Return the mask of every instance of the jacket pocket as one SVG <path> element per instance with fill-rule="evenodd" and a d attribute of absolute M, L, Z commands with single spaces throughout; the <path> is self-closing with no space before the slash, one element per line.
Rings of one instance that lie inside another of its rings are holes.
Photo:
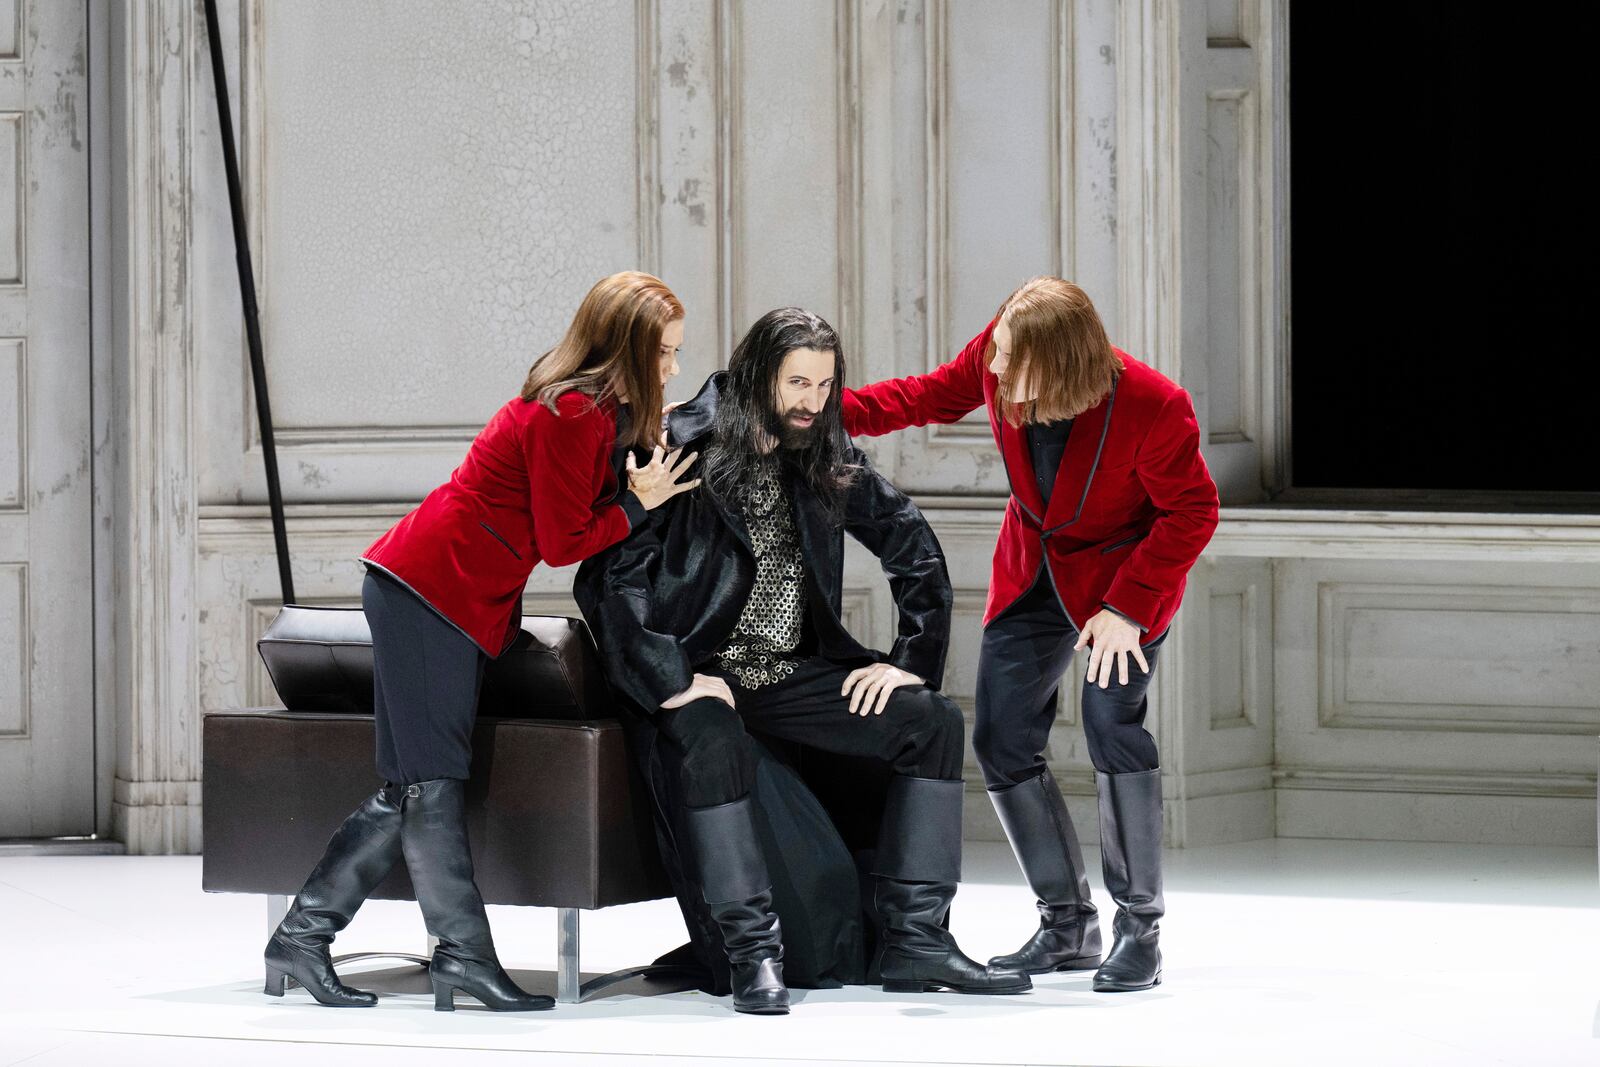
<path fill-rule="evenodd" d="M 511 546 L 509 542 L 496 531 L 486 523 L 480 520 L 479 525 L 504 546 L 515 557 L 519 560 L 522 559 L 521 555 Z"/>
<path fill-rule="evenodd" d="M 1101 549 L 1101 554 L 1107 554 L 1117 549 L 1141 540 L 1147 536 L 1147 532 L 1130 536 L 1117 541 L 1112 544 Z"/>

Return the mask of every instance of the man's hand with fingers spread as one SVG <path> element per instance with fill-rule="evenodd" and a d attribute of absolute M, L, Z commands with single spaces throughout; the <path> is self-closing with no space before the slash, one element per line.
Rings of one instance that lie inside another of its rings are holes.
<path fill-rule="evenodd" d="M 886 663 L 878 663 L 854 671 L 847 677 L 842 689 L 842 695 L 851 697 L 849 713 L 855 715 L 882 714 L 894 689 L 904 686 L 924 684 L 924 679 Z"/>
<path fill-rule="evenodd" d="M 1103 609 L 1087 622 L 1074 648 L 1079 651 L 1092 641 L 1092 649 L 1086 679 L 1102 688 L 1107 688 L 1115 666 L 1120 684 L 1125 685 L 1129 682 L 1128 660 L 1131 656 L 1145 673 L 1149 673 L 1149 664 L 1139 644 L 1140 628 L 1114 612 Z"/>

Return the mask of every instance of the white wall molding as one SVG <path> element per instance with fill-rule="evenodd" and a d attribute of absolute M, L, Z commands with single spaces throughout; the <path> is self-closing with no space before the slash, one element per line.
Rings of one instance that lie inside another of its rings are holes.
<path fill-rule="evenodd" d="M 1268 507 L 1223 507 L 1221 527 L 1206 551 L 1207 556 L 1442 560 L 1458 562 L 1549 562 L 1600 563 L 1600 517 L 1579 515 L 1312 509 Z"/>
<path fill-rule="evenodd" d="M 199 807 L 192 786 L 200 767 L 197 678 L 195 430 L 193 328 L 190 282 L 193 260 L 193 109 L 206 98 L 196 92 L 196 66 L 205 38 L 198 5 L 180 0 L 158 0 L 113 11 L 113 66 L 124 81 L 121 169 L 114 177 L 114 245 L 124 251 L 113 299 L 114 333 L 123 352 L 116 369 L 113 434 L 117 441 L 115 506 L 116 781 L 112 807 L 113 831 L 134 853 L 187 852 L 199 847 Z"/>
<path fill-rule="evenodd" d="M 1415 771 L 1384 771 L 1366 767 L 1301 767 L 1289 765 L 1274 768 L 1271 773 L 1273 784 L 1281 789 L 1485 796 L 1505 796 L 1595 799 L 1595 774 L 1537 773 L 1512 774 L 1489 770 L 1465 769 L 1433 772 Z"/>

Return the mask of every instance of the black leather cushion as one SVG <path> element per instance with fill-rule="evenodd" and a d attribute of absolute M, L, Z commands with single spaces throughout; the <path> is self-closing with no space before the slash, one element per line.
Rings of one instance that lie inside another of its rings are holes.
<path fill-rule="evenodd" d="M 507 651 L 487 664 L 478 712 L 482 717 L 593 720 L 614 718 L 611 699 L 589 631 L 580 620 L 555 616 L 524 616 L 520 633 Z M 281 701 L 292 711 L 372 714 L 373 674 L 370 630 L 361 609 L 284 606 L 257 645 Z"/>
<path fill-rule="evenodd" d="M 468 795 L 468 818 L 477 883 L 487 903 L 591 909 L 671 895 L 671 888 L 660 861 L 645 790 L 628 755 L 619 723 L 491 719 L 477 723 Z M 204 717 L 203 886 L 207 891 L 296 894 L 340 822 L 380 785 L 372 768 L 374 722 L 370 715 L 246 710 L 209 713 Z M 403 860 L 373 896 L 390 899 L 414 899 Z"/>

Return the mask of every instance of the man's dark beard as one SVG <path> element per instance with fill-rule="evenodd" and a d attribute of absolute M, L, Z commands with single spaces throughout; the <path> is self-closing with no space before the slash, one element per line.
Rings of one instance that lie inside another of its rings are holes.
<path fill-rule="evenodd" d="M 802 427 L 794 425 L 790 420 L 790 416 L 801 413 L 798 408 L 783 413 L 769 412 L 767 430 L 778 443 L 778 447 L 783 450 L 796 451 L 808 448 L 815 442 L 820 431 L 822 412 L 816 413 L 809 425 Z"/>

